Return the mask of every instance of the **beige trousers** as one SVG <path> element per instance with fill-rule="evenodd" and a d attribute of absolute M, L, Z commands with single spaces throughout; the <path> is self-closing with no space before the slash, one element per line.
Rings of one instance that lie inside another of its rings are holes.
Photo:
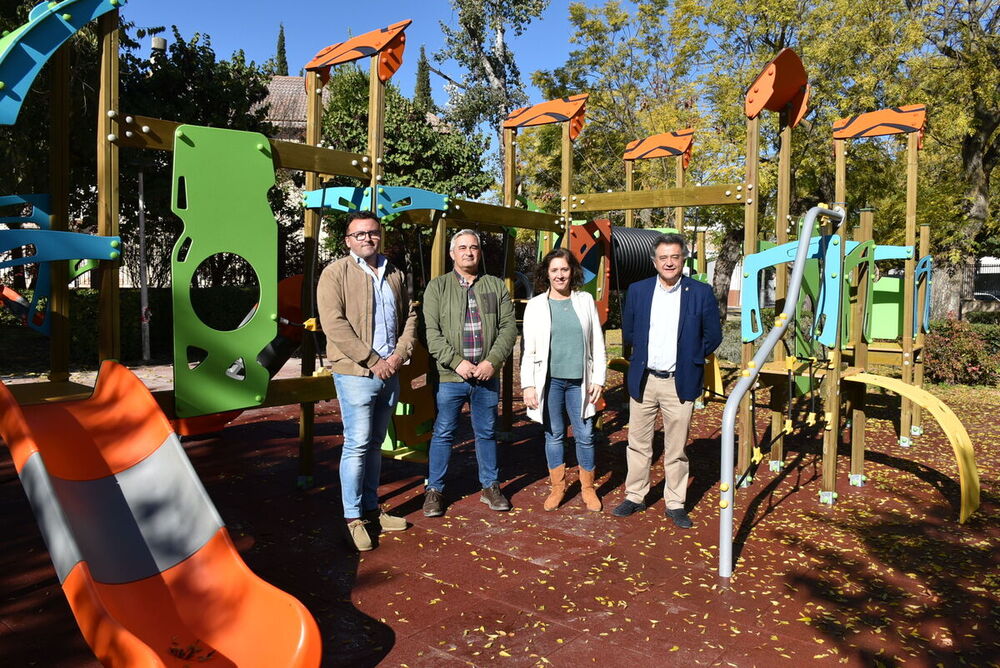
<path fill-rule="evenodd" d="M 688 484 L 689 463 L 684 450 L 688 437 L 694 402 L 680 400 L 677 395 L 674 378 L 664 379 L 649 375 L 646 380 L 641 403 L 630 398 L 630 409 L 627 457 L 626 498 L 635 503 L 642 503 L 649 491 L 655 421 L 657 412 L 661 412 L 663 417 L 665 486 L 664 491 L 664 501 L 668 509 L 683 508 Z"/>

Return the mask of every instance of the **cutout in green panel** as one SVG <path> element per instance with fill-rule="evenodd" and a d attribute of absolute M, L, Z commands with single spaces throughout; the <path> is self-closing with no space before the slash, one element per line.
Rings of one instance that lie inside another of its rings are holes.
<path fill-rule="evenodd" d="M 179 417 L 190 417 L 259 405 L 266 395 L 269 378 L 268 370 L 256 362 L 258 355 L 277 334 L 277 224 L 267 199 L 268 190 L 275 184 L 274 167 L 267 138 L 259 134 L 186 125 L 177 128 L 174 154 L 172 210 L 184 221 L 184 228 L 174 248 L 172 260 L 172 289 L 174 320 L 174 375 L 176 412 Z M 191 286 L 200 265 L 219 254 L 249 264 L 256 276 L 256 287 L 260 289 L 256 306 L 243 322 L 221 328 L 205 311 L 201 319 L 192 304 Z M 229 371 L 237 359 L 245 362 L 239 374 Z"/>

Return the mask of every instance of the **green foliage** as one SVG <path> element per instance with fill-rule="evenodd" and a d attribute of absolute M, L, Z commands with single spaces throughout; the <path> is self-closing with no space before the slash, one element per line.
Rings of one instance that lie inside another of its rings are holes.
<path fill-rule="evenodd" d="M 288 67 L 285 40 L 285 34 L 283 24 L 280 24 L 279 33 L 277 38 L 276 53 L 274 60 L 274 69 L 273 74 L 283 76 L 288 76 L 289 72 Z"/>
<path fill-rule="evenodd" d="M 974 324 L 983 324 L 1000 325 L 1000 311 L 975 311 L 971 312 L 966 312 L 963 317 L 967 322 Z"/>
<path fill-rule="evenodd" d="M 424 46 L 420 46 L 420 54 L 417 65 L 416 82 L 414 91 L 413 104 L 416 109 L 428 112 L 436 112 L 436 107 L 433 100 L 430 79 L 430 70 L 429 63 L 427 59 Z"/>
<path fill-rule="evenodd" d="M 486 139 L 480 135 L 463 133 L 443 124 L 433 125 L 426 112 L 407 99 L 390 83 L 386 88 L 385 142 L 384 165 L 387 185 L 415 187 L 465 198 L 476 198 L 491 185 L 492 179 L 483 166 Z M 352 65 L 335 70 L 327 86 L 331 97 L 323 119 L 323 142 L 340 150 L 366 153 L 367 149 L 368 86 L 366 75 Z M 355 180 L 340 178 L 331 183 L 338 185 L 358 185 Z M 334 233 L 337 244 L 342 235 Z"/>
<path fill-rule="evenodd" d="M 520 74 L 513 53 L 507 43 L 507 34 L 521 35 L 532 20 L 539 17 L 548 5 L 548 0 L 501 0 L 485 3 L 478 0 L 452 0 L 451 4 L 456 16 L 453 24 L 440 23 L 446 44 L 434 57 L 439 62 L 455 60 L 464 73 L 460 81 L 452 81 L 447 120 L 465 132 L 472 132 L 482 123 L 499 132 L 501 122 L 511 111 L 527 103 Z"/>
<path fill-rule="evenodd" d="M 973 325 L 967 322 L 952 320 L 941 320 L 931 322 L 931 332 L 926 335 L 924 352 L 925 376 L 928 380 L 950 384 L 995 385 L 1000 381 L 1000 350 L 997 345 L 1000 340 L 1000 325 Z"/>

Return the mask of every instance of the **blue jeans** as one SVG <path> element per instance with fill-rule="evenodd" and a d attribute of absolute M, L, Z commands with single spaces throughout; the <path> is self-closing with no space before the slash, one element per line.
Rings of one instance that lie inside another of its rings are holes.
<path fill-rule="evenodd" d="M 566 432 L 565 414 L 568 413 L 574 434 L 577 460 L 581 469 L 592 472 L 595 468 L 593 438 L 592 440 L 593 417 L 584 419 L 581 415 L 582 379 L 549 378 L 546 383 L 543 423 L 545 442 L 545 450 L 548 468 L 553 469 L 564 464 L 564 443 Z"/>
<path fill-rule="evenodd" d="M 429 449 L 429 473 L 426 487 L 441 492 L 443 490 L 459 415 L 465 402 L 469 401 L 478 467 L 479 481 L 484 489 L 498 483 L 497 447 L 495 432 L 495 426 L 499 401 L 499 379 L 495 377 L 488 381 L 440 382 L 436 392 L 437 412 Z"/>
<path fill-rule="evenodd" d="M 344 437 L 340 468 L 340 475 L 344 513 L 345 518 L 360 518 L 363 513 L 378 508 L 378 489 L 381 465 L 381 446 L 385 438 L 389 421 L 394 411 L 399 395 L 399 380 L 397 375 L 384 382 L 377 377 L 368 377 L 334 374 L 334 380 L 340 404 Z"/>

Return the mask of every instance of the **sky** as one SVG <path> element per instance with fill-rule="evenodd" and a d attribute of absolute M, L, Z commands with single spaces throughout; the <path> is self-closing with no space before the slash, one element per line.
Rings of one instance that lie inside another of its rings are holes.
<path fill-rule="evenodd" d="M 407 39 L 403 65 L 392 79 L 405 95 L 412 95 L 420 46 L 425 45 L 429 57 L 444 45 L 438 22 L 452 23 L 455 16 L 449 0 L 371 0 L 359 2 L 320 0 L 308 1 L 220 0 L 130 0 L 122 10 L 123 19 L 142 27 L 165 26 L 168 30 L 164 37 L 171 38 L 170 25 L 176 25 L 184 39 L 190 39 L 195 32 L 208 33 L 218 58 L 228 58 L 236 49 L 243 49 L 249 59 L 261 64 L 275 53 L 279 24 L 284 24 L 289 73 L 295 75 L 321 49 L 349 38 L 406 19 L 414 20 L 406 32 Z M 541 19 L 536 19 L 521 37 L 508 36 L 508 44 L 515 54 L 532 104 L 544 101 L 529 83 L 532 71 L 562 66 L 572 48 L 569 39 L 571 32 L 568 16 L 569 0 L 552 0 Z M 447 101 L 443 79 L 432 74 L 431 80 L 435 102 L 443 106 Z M 438 67 L 444 72 L 456 77 L 461 74 L 453 62 Z M 603 4 L 593 0 L 586 0 L 588 5 Z M 149 48 L 147 37 L 142 48 Z"/>

